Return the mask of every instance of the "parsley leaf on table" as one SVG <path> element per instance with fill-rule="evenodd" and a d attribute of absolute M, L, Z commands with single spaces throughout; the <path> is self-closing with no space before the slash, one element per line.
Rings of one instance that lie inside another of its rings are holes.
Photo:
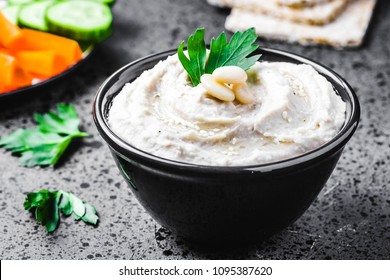
<path fill-rule="evenodd" d="M 79 121 L 77 113 L 73 105 L 66 106 L 65 104 L 58 104 L 57 109 L 58 113 L 51 112 L 42 115 L 38 114 L 34 114 L 34 119 L 37 121 L 39 130 L 43 132 L 48 132 L 61 134 L 74 135 L 81 136 L 79 137 L 87 136 L 87 134 L 80 132 L 78 128 L 79 124 Z"/>
<path fill-rule="evenodd" d="M 208 59 L 206 53 L 206 46 L 204 40 L 204 29 L 197 29 L 194 34 L 188 38 L 187 44 L 188 58 L 184 51 L 184 40 L 180 45 L 178 49 L 178 56 L 181 63 L 191 79 L 193 86 L 200 84 L 200 77 L 206 73 L 210 74 L 216 69 L 223 66 L 236 66 L 240 67 L 245 71 L 251 68 L 261 56 L 261 55 L 248 56 L 260 47 L 255 43 L 257 36 L 254 28 L 250 28 L 243 32 L 239 32 L 234 33 L 229 43 L 224 32 L 221 33 L 216 39 L 212 37 Z"/>
<path fill-rule="evenodd" d="M 76 220 L 82 219 L 84 222 L 95 225 L 97 224 L 99 218 L 95 209 L 93 206 L 84 202 L 80 199 L 69 192 L 41 190 L 36 193 L 32 192 L 27 195 L 24 204 L 24 209 L 35 213 L 36 220 L 44 225 L 49 233 L 54 231 L 57 229 L 60 219 L 59 209 L 64 215 L 69 216 L 73 213 Z"/>
<path fill-rule="evenodd" d="M 51 112 L 41 115 L 36 113 L 34 117 L 38 124 L 36 129 L 19 129 L 11 133 L 0 138 L 0 145 L 14 153 L 17 153 L 21 155 L 20 161 L 22 165 L 27 167 L 52 165 L 56 164 L 71 142 L 74 138 L 85 137 L 89 134 L 82 132 L 78 129 L 79 121 L 77 113 L 72 105 L 59 104 L 57 107 L 57 113 Z"/>

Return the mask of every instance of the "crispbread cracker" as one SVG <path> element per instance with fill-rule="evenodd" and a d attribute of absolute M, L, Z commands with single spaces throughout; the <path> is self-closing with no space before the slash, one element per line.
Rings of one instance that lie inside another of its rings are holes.
<path fill-rule="evenodd" d="M 279 18 L 290 20 L 296 22 L 315 25 L 322 25 L 332 21 L 341 14 L 348 4 L 348 0 L 335 0 L 331 2 L 324 2 L 313 6 L 300 9 L 293 9 L 289 7 L 278 5 L 278 0 L 212 0 L 216 5 L 217 1 L 219 5 L 262 13 Z"/>
<path fill-rule="evenodd" d="M 258 34 L 263 37 L 272 39 L 285 40 L 291 42 L 298 42 L 302 44 L 323 44 L 338 47 L 357 47 L 361 45 L 377 0 L 356 0 L 348 5 L 347 9 L 333 22 L 323 26 L 315 26 L 293 23 L 287 20 L 279 19 L 259 13 L 256 13 L 240 9 L 234 8 L 226 20 L 225 27 L 230 31 L 244 30 L 251 27 L 255 27 Z"/>
<path fill-rule="evenodd" d="M 283 6 L 287 6 L 291 8 L 299 9 L 300 8 L 313 6 L 319 4 L 326 2 L 330 2 L 333 0 L 276 0 L 279 5 Z"/>
<path fill-rule="evenodd" d="M 220 7 L 227 7 L 226 3 L 222 0 L 207 0 L 208 3 L 215 6 Z"/>

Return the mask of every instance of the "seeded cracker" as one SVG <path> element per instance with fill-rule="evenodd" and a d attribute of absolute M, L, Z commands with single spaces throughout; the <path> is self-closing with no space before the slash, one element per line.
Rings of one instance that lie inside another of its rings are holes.
<path fill-rule="evenodd" d="M 289 20 L 296 22 L 314 25 L 322 25 L 331 22 L 341 14 L 345 9 L 348 3 L 348 0 L 335 0 L 331 2 L 324 2 L 310 7 L 306 7 L 299 9 L 295 9 L 285 6 L 281 6 L 278 4 L 278 0 L 268 0 L 264 1 L 252 0 L 218 0 L 219 5 L 245 10 L 262 13 L 279 18 Z M 216 4 L 217 0 L 211 0 Z"/>
<path fill-rule="evenodd" d="M 276 0 L 279 5 L 283 6 L 287 6 L 291 8 L 299 9 L 301 8 L 313 6 L 315 5 L 333 1 L 334 0 Z"/>
<path fill-rule="evenodd" d="M 377 0 L 356 0 L 349 4 L 346 10 L 333 22 L 323 26 L 316 26 L 294 23 L 287 20 L 279 19 L 259 13 L 252 12 L 236 8 L 234 8 L 226 20 L 225 27 L 230 31 L 244 30 L 250 27 L 255 27 L 258 34 L 265 38 L 283 40 L 290 42 L 298 42 L 304 44 L 323 44 L 341 48 L 348 47 L 357 47 L 361 45 Z"/>
<path fill-rule="evenodd" d="M 213 5 L 219 7 L 227 7 L 227 6 L 225 2 L 226 1 L 220 0 L 207 0 L 207 2 L 211 5 Z"/>

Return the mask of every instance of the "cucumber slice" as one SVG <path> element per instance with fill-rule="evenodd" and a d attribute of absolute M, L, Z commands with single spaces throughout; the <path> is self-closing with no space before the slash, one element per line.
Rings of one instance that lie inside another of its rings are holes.
<path fill-rule="evenodd" d="M 111 6 L 113 6 L 115 4 L 116 0 L 90 0 L 88 1 L 93 1 L 97 2 Z M 69 1 L 79 1 L 77 0 L 66 0 Z"/>
<path fill-rule="evenodd" d="M 18 5 L 30 3 L 30 2 L 34 2 L 34 0 L 8 0 L 8 5 Z"/>
<path fill-rule="evenodd" d="M 112 31 L 112 14 L 110 8 L 106 5 L 94 1 L 82 0 L 74 1 L 56 2 L 46 10 L 46 18 L 49 29 L 50 32 L 67 37 L 71 38 L 78 41 L 87 41 L 93 43 L 97 43 L 102 41 L 111 35 Z"/>
<path fill-rule="evenodd" d="M 94 1 L 98 1 L 107 5 L 111 6 L 115 4 L 116 0 L 96 0 Z"/>
<path fill-rule="evenodd" d="M 11 22 L 17 25 L 18 23 L 18 17 L 21 7 L 21 6 L 16 5 L 14 6 L 7 6 L 1 9 L 1 11 L 6 18 Z"/>
<path fill-rule="evenodd" d="M 49 6 L 53 4 L 53 2 L 51 1 L 42 1 L 38 2 L 33 2 L 29 4 L 24 5 L 21 10 L 19 14 L 18 20 L 20 26 L 38 30 L 43 31 L 48 31 L 48 27 L 45 18 L 46 11 Z"/>

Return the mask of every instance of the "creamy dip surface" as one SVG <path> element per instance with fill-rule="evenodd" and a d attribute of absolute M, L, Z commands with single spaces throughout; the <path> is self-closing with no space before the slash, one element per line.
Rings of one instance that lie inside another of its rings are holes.
<path fill-rule="evenodd" d="M 346 106 L 342 100 L 335 92 L 331 84 L 312 67 L 304 64 L 299 65 L 281 62 L 257 62 L 248 72 L 249 77 L 247 82 L 255 97 L 254 102 L 244 105 L 237 101 L 229 102 L 220 101 L 208 95 L 202 84 L 193 87 L 186 73 L 175 54 L 158 63 L 153 69 L 144 72 L 141 76 L 131 83 L 126 84 L 122 90 L 114 99 L 108 118 L 109 125 L 114 133 L 130 144 L 148 153 L 172 160 L 203 165 L 224 166 L 232 166 L 253 165 L 273 162 L 294 157 L 318 147 L 332 139 L 339 131 L 344 123 Z"/>

